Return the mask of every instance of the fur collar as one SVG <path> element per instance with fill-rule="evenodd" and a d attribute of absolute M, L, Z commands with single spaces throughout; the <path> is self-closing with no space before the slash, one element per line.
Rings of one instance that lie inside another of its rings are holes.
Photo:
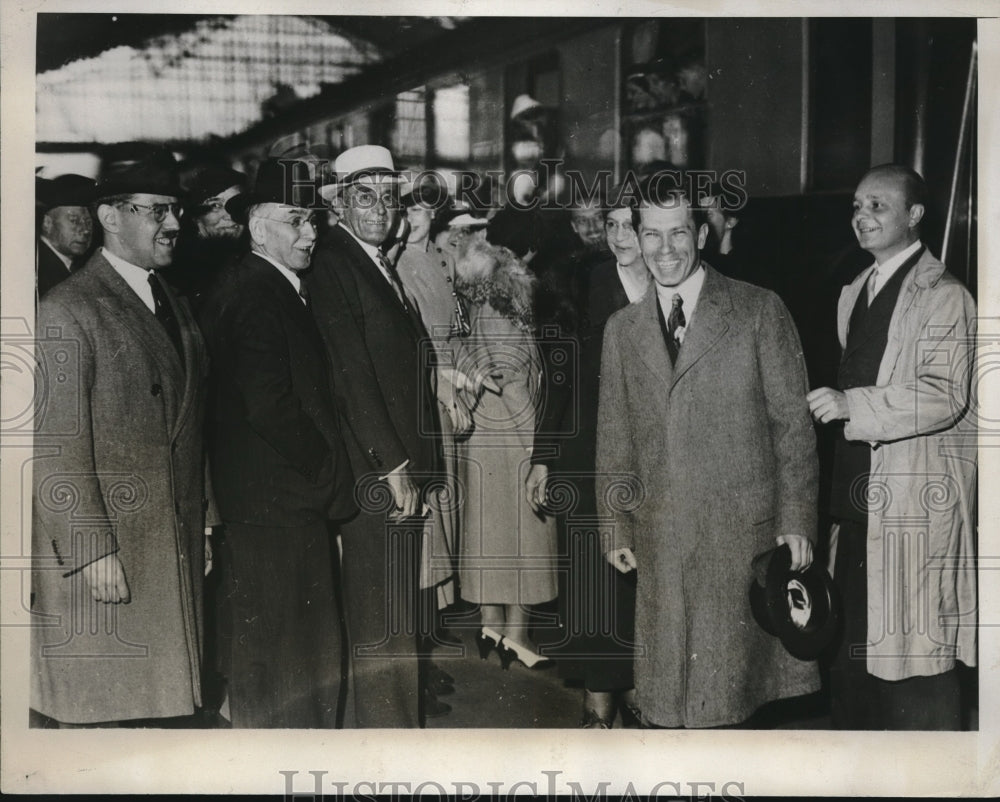
<path fill-rule="evenodd" d="M 537 280 L 520 259 L 509 249 L 481 241 L 472 241 L 465 253 L 459 257 L 456 267 L 456 289 L 469 303 L 479 305 L 488 304 L 498 313 L 522 330 L 531 330 L 534 324 L 533 301 Z"/>

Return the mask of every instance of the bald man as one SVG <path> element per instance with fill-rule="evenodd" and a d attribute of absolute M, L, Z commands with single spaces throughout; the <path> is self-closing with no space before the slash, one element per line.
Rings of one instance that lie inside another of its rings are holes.
<path fill-rule="evenodd" d="M 842 352 L 837 388 L 821 387 L 806 396 L 815 421 L 843 429 L 837 441 L 830 512 L 836 521 L 834 574 L 844 600 L 845 631 L 831 674 L 833 725 L 843 729 L 955 730 L 961 727 L 960 687 L 956 664 L 976 664 L 975 500 L 976 482 L 976 431 L 969 413 L 977 309 L 968 291 L 921 242 L 920 229 L 928 196 L 922 176 L 901 165 L 882 165 L 867 172 L 856 189 L 852 225 L 860 246 L 876 260 L 842 291 L 838 308 L 838 331 Z"/>

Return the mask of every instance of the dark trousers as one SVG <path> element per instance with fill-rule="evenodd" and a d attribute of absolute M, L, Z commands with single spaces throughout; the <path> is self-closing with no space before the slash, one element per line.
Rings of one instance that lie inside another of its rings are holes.
<path fill-rule="evenodd" d="M 843 600 L 843 631 L 830 673 L 832 725 L 837 729 L 872 730 L 958 730 L 961 726 L 961 691 L 958 673 L 954 669 L 938 675 L 913 677 L 898 681 L 885 681 L 869 674 L 866 667 L 867 621 L 867 582 L 866 559 L 867 524 L 844 519 L 841 523 L 838 539 L 834 576 Z"/>
<path fill-rule="evenodd" d="M 231 636 L 229 640 L 228 681 L 231 719 L 233 728 L 334 728 L 337 724 L 338 700 L 341 681 L 341 621 L 332 558 L 333 539 L 324 523 L 294 528 L 273 528 L 227 523 L 222 555 L 228 564 L 225 591 L 231 616 Z"/>
<path fill-rule="evenodd" d="M 343 552 L 342 567 L 345 612 L 350 645 L 351 684 L 344 727 L 373 728 L 414 728 L 419 726 L 418 627 L 419 569 L 423 522 L 399 523 L 387 522 L 383 513 L 363 512 L 341 527 Z"/>

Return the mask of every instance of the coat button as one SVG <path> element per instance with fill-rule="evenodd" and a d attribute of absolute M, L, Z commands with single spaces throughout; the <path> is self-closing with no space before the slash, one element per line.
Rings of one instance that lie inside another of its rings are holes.
<path fill-rule="evenodd" d="M 162 387 L 159 383 L 154 383 L 151 387 L 151 394 L 155 397 L 161 395 L 162 391 Z"/>

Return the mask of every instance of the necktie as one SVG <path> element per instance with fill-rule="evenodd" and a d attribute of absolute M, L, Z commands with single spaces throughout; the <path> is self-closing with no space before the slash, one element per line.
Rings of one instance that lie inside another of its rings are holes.
<path fill-rule="evenodd" d="M 401 281 L 394 267 L 385 255 L 379 252 L 378 257 L 381 266 L 405 311 L 409 312 L 409 305 L 405 291 Z"/>
<path fill-rule="evenodd" d="M 682 308 L 683 304 L 683 300 L 679 293 L 675 293 L 672 298 L 672 306 L 667 321 L 668 334 L 673 339 L 678 352 L 681 345 L 681 341 L 677 335 L 677 330 L 682 327 L 686 326 L 686 319 Z"/>
<path fill-rule="evenodd" d="M 299 286 L 298 293 L 307 310 L 310 308 L 310 298 L 308 289 L 305 283 L 300 280 Z"/>
<path fill-rule="evenodd" d="M 163 287 L 153 271 L 149 271 L 148 278 L 154 301 L 154 315 L 164 327 L 178 354 L 183 358 L 183 347 L 179 324 L 174 313 Z"/>
<path fill-rule="evenodd" d="M 455 303 L 455 307 L 452 322 L 450 329 L 449 336 L 461 338 L 468 337 L 471 333 L 471 323 L 468 310 L 464 299 L 457 293 L 453 291 L 453 296 Z"/>
<path fill-rule="evenodd" d="M 867 283 L 867 293 L 868 305 L 870 306 L 872 303 L 876 294 L 876 288 L 879 272 L 877 267 L 872 272 Z"/>

